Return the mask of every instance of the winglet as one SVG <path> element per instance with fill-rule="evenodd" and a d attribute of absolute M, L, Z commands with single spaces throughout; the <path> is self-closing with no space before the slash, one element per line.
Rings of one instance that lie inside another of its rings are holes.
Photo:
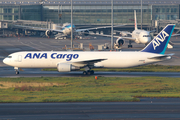
<path fill-rule="evenodd" d="M 164 54 L 165 52 L 170 39 L 175 26 L 174 24 L 168 24 L 153 40 L 142 50 L 140 51 L 143 52 L 148 52 L 153 53 Z"/>
<path fill-rule="evenodd" d="M 135 30 L 139 29 L 137 27 L 137 19 L 136 14 L 136 10 L 134 10 L 134 20 L 135 24 L 134 22 L 135 26 Z"/>

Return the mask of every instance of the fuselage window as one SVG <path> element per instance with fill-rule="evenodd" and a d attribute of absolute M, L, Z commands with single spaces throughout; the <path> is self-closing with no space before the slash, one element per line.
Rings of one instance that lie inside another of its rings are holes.
<path fill-rule="evenodd" d="M 12 56 L 8 56 L 7 58 L 12 58 Z"/>
<path fill-rule="evenodd" d="M 150 37 L 150 35 L 143 35 L 143 37 Z"/>

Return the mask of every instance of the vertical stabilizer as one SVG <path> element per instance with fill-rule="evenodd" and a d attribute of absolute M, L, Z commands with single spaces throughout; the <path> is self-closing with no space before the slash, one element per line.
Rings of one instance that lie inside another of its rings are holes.
<path fill-rule="evenodd" d="M 137 27 L 137 19 L 136 14 L 136 10 L 134 10 L 134 20 L 135 24 L 134 22 L 135 26 L 135 30 L 139 29 Z"/>
<path fill-rule="evenodd" d="M 142 50 L 140 51 L 143 52 L 148 52 L 153 53 L 164 54 L 165 52 L 170 39 L 175 26 L 174 24 L 168 24 L 153 40 Z"/>

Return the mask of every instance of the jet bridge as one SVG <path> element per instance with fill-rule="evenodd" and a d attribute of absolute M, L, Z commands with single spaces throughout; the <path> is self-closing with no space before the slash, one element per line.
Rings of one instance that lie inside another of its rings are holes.
<path fill-rule="evenodd" d="M 41 36 L 42 36 L 44 35 L 46 30 L 49 29 L 59 29 L 58 26 L 58 24 L 54 24 L 53 22 L 49 21 L 41 21 L 25 20 L 16 20 L 18 21 L 14 21 L 10 24 L 12 24 L 11 27 L 12 29 L 16 29 L 18 31 L 18 35 L 20 33 L 26 34 L 27 33 L 32 33 L 30 32 L 34 31 L 40 35 Z M 43 35 L 42 34 L 43 32 Z"/>

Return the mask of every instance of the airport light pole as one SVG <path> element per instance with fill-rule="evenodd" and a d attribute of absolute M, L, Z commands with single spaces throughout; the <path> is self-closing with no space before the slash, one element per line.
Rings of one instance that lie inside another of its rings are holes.
<path fill-rule="evenodd" d="M 114 44 L 113 37 L 113 0 L 111 0 L 111 50 L 113 50 L 113 42 Z"/>
<path fill-rule="evenodd" d="M 142 29 L 142 21 L 143 23 L 142 18 L 142 0 L 141 1 L 141 31 Z"/>
<path fill-rule="evenodd" d="M 73 50 L 73 11 L 72 0 L 71 1 L 71 50 Z"/>

